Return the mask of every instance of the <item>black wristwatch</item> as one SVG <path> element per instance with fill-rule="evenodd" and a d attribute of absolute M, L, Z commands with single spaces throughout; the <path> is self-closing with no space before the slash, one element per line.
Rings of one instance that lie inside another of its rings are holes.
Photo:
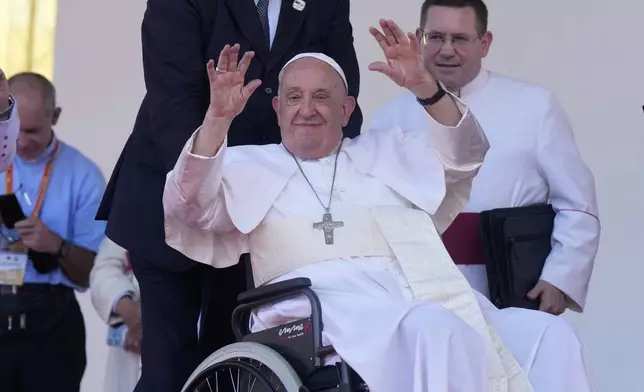
<path fill-rule="evenodd" d="M 436 103 L 442 99 L 446 94 L 447 93 L 440 82 L 436 81 L 437 87 L 438 87 L 438 91 L 431 97 L 427 98 L 423 98 L 417 97 L 417 101 L 423 106 L 430 106 Z"/>
<path fill-rule="evenodd" d="M 56 258 L 58 259 L 62 259 L 66 257 L 68 253 L 69 246 L 69 242 L 68 242 L 64 239 L 62 239 L 60 248 L 59 249 L 55 255 Z"/>

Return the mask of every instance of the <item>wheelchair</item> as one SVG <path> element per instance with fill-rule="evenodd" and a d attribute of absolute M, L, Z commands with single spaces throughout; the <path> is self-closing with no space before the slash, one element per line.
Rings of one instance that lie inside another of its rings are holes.
<path fill-rule="evenodd" d="M 222 348 L 213 353 L 198 366 L 185 384 L 182 392 L 248 391 L 263 392 L 368 392 L 369 388 L 353 370 L 343 360 L 334 365 L 324 365 L 324 358 L 335 353 L 334 347 L 322 345 L 322 335 L 321 304 L 315 292 L 310 288 L 312 282 L 307 278 L 296 278 L 252 289 L 238 295 L 238 305 L 233 312 L 232 325 L 237 342 Z M 312 309 L 310 317 L 255 333 L 249 332 L 249 320 L 253 311 L 263 306 L 303 295 L 308 298 Z"/>

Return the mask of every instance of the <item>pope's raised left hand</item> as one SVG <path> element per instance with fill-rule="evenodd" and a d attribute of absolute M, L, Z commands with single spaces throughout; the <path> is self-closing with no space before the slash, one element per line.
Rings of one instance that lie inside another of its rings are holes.
<path fill-rule="evenodd" d="M 19 233 L 22 243 L 27 247 L 35 251 L 40 252 L 55 254 L 59 251 L 62 243 L 61 237 L 50 231 L 40 219 L 34 218 L 30 218 L 20 221 L 15 224 L 15 228 Z"/>
<path fill-rule="evenodd" d="M 438 90 L 434 79 L 424 66 L 418 41 L 414 33 L 405 34 L 393 20 L 380 19 L 380 25 L 382 32 L 372 26 L 369 31 L 377 41 L 384 53 L 387 62 L 374 62 L 369 65 L 369 70 L 380 72 L 387 76 L 398 85 L 406 88 L 419 97 L 430 97 Z"/>

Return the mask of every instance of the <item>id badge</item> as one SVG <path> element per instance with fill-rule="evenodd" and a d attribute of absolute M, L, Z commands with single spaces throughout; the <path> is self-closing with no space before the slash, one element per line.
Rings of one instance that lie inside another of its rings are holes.
<path fill-rule="evenodd" d="M 107 340 L 106 342 L 108 346 L 113 347 L 122 347 L 124 346 L 126 334 L 128 329 L 125 324 L 121 324 L 117 326 L 109 326 L 107 334 Z"/>
<path fill-rule="evenodd" d="M 26 253 L 6 251 L 0 251 L 0 284 L 18 286 L 22 286 L 24 283 L 26 266 L 27 266 L 28 255 Z"/>

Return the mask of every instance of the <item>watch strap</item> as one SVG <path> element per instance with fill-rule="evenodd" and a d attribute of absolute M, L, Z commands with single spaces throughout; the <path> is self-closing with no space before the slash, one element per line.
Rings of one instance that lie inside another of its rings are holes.
<path fill-rule="evenodd" d="M 429 106 L 433 105 L 442 99 L 447 93 L 445 89 L 442 86 L 440 82 L 436 81 L 436 84 L 438 88 L 438 90 L 432 97 L 426 98 L 422 98 L 418 97 L 416 98 L 419 103 L 423 106 Z"/>
<path fill-rule="evenodd" d="M 56 256 L 57 259 L 61 259 L 65 257 L 67 253 L 68 243 L 65 239 L 62 239 L 60 248 L 59 249 L 55 256 Z"/>

